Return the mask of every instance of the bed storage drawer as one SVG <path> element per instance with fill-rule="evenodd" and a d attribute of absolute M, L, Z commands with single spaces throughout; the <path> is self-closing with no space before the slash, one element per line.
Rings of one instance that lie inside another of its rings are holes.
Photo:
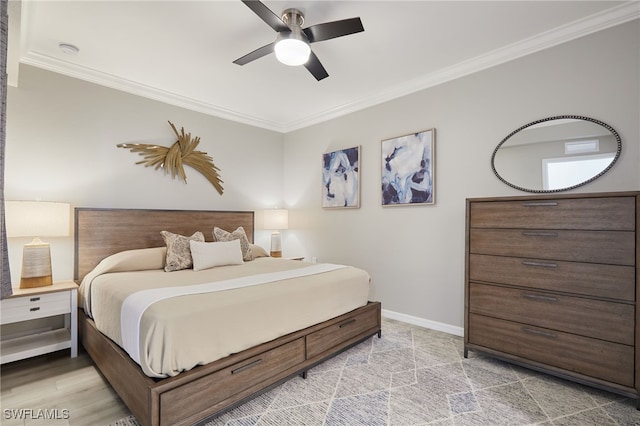
<path fill-rule="evenodd" d="M 601 298 L 614 299 L 631 302 L 635 301 L 635 268 L 631 266 L 626 266 L 543 260 L 535 258 L 524 258 L 471 254 L 469 258 L 469 264 L 470 280 L 504 284 L 510 284 L 537 289 L 570 293 Z"/>
<path fill-rule="evenodd" d="M 470 314 L 469 343 L 518 356 L 533 361 L 550 365 L 570 371 L 626 386 L 633 387 L 634 359 L 634 347 L 576 335 L 473 314 Z"/>
<path fill-rule="evenodd" d="M 624 230 L 631 231 L 635 230 L 635 196 L 615 197 L 572 199 L 544 199 L 477 203 L 472 206 L 470 226 L 476 228 L 515 228 L 538 229 L 571 229 L 594 230 Z"/>
<path fill-rule="evenodd" d="M 593 299 L 569 296 L 545 292 L 474 283 L 470 283 L 470 312 L 491 316 L 526 324 L 629 345 L 634 345 L 634 323 L 635 307 L 631 304 L 618 303 Z"/>
<path fill-rule="evenodd" d="M 635 266 L 635 233 L 618 231 L 568 231 L 546 230 L 504 229 L 470 229 L 470 253 L 557 260 Z"/>
<path fill-rule="evenodd" d="M 293 368 L 305 361 L 305 355 L 304 338 L 299 338 L 290 342 L 222 369 L 210 376 L 192 382 L 187 386 L 182 386 L 162 394 L 160 398 L 160 416 L 163 424 L 176 424 L 188 417 L 188 413 L 195 411 L 203 411 L 228 398 L 252 386 L 260 383 L 288 369 Z M 211 386 L 212 380 L 218 385 Z M 242 376 L 241 381 L 238 376 Z"/>
<path fill-rule="evenodd" d="M 377 309 L 368 309 L 361 313 L 346 317 L 341 321 L 335 324 L 309 334 L 306 338 L 307 358 L 310 359 L 332 348 L 350 338 L 354 337 L 371 329 L 379 327 Z"/>

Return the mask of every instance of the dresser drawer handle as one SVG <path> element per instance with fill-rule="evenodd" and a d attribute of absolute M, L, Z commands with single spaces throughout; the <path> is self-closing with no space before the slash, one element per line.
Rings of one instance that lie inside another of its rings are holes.
<path fill-rule="evenodd" d="M 547 332 L 526 327 L 522 327 L 522 331 L 529 334 L 537 335 L 545 337 L 554 339 L 557 338 L 557 334 L 551 332 Z"/>
<path fill-rule="evenodd" d="M 40 300 L 40 297 L 33 297 L 29 299 L 30 301 L 31 302 L 35 302 Z"/>
<path fill-rule="evenodd" d="M 529 299 L 541 301 L 553 302 L 557 302 L 559 300 L 555 297 L 542 295 L 532 294 L 522 293 L 522 297 Z"/>
<path fill-rule="evenodd" d="M 556 206 L 560 203 L 556 202 L 525 202 L 521 204 L 523 205 L 522 206 L 526 207 L 530 207 L 549 206 Z"/>
<path fill-rule="evenodd" d="M 262 363 L 262 359 L 257 359 L 250 363 L 243 366 L 237 368 L 231 371 L 231 374 L 237 374 L 243 371 L 253 367 L 261 363 Z"/>
<path fill-rule="evenodd" d="M 29 311 L 34 312 L 40 310 L 40 307 L 34 307 L 29 309 L 31 310 Z"/>
<path fill-rule="evenodd" d="M 521 234 L 524 236 L 531 236 L 550 237 L 558 237 L 559 234 L 557 232 L 553 232 L 533 231 L 526 231 Z"/>
<path fill-rule="evenodd" d="M 347 326 L 351 324 L 356 322 L 356 321 L 355 317 L 344 322 L 339 325 L 339 328 L 342 328 Z"/>
<path fill-rule="evenodd" d="M 528 266 L 540 267 L 551 268 L 555 268 L 559 265 L 557 263 L 547 262 L 541 262 L 527 261 L 523 261 L 522 264 Z"/>

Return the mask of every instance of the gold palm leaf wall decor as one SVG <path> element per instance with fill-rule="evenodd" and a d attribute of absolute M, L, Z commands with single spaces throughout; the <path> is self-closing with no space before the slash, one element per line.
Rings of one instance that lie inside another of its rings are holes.
<path fill-rule="evenodd" d="M 190 166 L 199 172 L 213 185 L 221 196 L 223 193 L 222 181 L 219 174 L 220 169 L 214 165 L 212 158 L 204 152 L 195 150 L 200 142 L 200 137 L 191 138 L 191 133 L 186 133 L 182 127 L 179 134 L 173 123 L 169 122 L 170 125 L 178 139 L 171 147 L 166 147 L 153 144 L 121 143 L 117 147 L 128 149 L 133 153 L 137 153 L 145 158 L 135 163 L 138 164 L 143 164 L 147 167 L 154 166 L 156 170 L 162 168 L 166 174 L 170 173 L 172 178 L 179 177 L 179 179 L 186 183 L 186 175 L 184 171 L 184 165 Z"/>

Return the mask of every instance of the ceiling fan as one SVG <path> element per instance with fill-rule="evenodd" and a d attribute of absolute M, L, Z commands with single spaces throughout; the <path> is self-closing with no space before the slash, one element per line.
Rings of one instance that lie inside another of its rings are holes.
<path fill-rule="evenodd" d="M 281 18 L 279 17 L 258 0 L 242 0 L 253 12 L 278 33 L 275 41 L 251 52 L 234 61 L 235 64 L 244 65 L 275 51 L 277 59 L 284 64 L 293 66 L 302 65 L 319 81 L 325 78 L 329 75 L 313 51 L 311 51 L 310 44 L 364 31 L 362 23 L 359 17 L 314 25 L 303 29 L 304 16 L 298 9 L 292 8 L 284 10 Z"/>

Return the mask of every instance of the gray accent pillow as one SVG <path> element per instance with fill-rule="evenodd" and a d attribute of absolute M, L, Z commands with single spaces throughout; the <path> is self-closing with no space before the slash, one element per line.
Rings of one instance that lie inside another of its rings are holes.
<path fill-rule="evenodd" d="M 190 246 L 190 240 L 201 242 L 205 241 L 203 233 L 199 231 L 195 232 L 191 237 L 188 237 L 166 231 L 161 231 L 162 238 L 165 242 L 167 249 L 164 271 L 169 272 L 192 268 L 193 264 Z"/>
<path fill-rule="evenodd" d="M 251 249 L 250 244 L 245 232 L 244 228 L 240 226 L 235 230 L 231 233 L 220 228 L 214 226 L 213 234 L 214 240 L 224 242 L 236 240 L 236 239 L 240 240 L 240 243 L 244 261 L 250 261 L 254 259 Z"/>

